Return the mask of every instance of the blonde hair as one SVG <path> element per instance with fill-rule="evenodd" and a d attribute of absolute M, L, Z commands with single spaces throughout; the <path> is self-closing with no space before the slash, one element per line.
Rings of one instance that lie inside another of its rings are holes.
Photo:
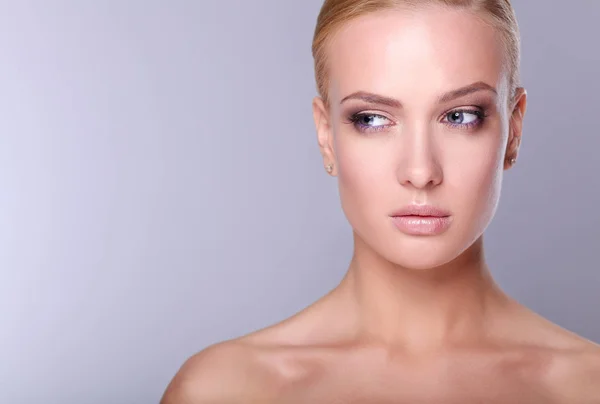
<path fill-rule="evenodd" d="M 510 95 L 509 100 L 513 98 L 519 82 L 520 46 L 520 34 L 514 10 L 509 0 L 325 0 L 319 13 L 312 43 L 312 51 L 317 89 L 326 106 L 329 106 L 328 92 L 329 84 L 327 65 L 327 47 L 333 36 L 343 24 L 353 19 L 373 12 L 406 6 L 413 7 L 435 4 L 454 7 L 467 8 L 473 11 L 481 13 L 494 27 L 500 31 L 507 57 L 506 61 L 509 74 L 509 85 Z"/>

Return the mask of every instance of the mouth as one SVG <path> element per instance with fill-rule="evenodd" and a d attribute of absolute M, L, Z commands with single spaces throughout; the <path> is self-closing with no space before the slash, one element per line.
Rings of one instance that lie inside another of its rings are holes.
<path fill-rule="evenodd" d="M 451 216 L 450 212 L 441 208 L 436 207 L 432 205 L 420 205 L 412 204 L 404 207 L 392 213 L 391 217 L 417 216 L 422 217 L 447 217 Z"/>
<path fill-rule="evenodd" d="M 449 228 L 452 221 L 452 216 L 449 211 L 429 205 L 409 205 L 391 214 L 390 214 L 393 223 L 399 231 L 407 235 L 426 236 L 432 236 L 442 234 Z"/>

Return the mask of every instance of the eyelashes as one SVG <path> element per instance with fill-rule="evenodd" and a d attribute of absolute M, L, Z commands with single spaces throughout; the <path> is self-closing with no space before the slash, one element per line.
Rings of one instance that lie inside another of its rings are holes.
<path fill-rule="evenodd" d="M 351 124 L 360 132 L 378 132 L 383 130 L 393 125 L 370 126 L 368 122 L 366 123 L 364 122 L 365 118 L 372 123 L 373 119 L 372 118 L 380 119 L 389 121 L 389 119 L 383 116 L 378 114 L 368 113 L 357 113 L 352 115 L 348 118 Z"/>
<path fill-rule="evenodd" d="M 443 114 L 441 122 L 453 129 L 457 129 L 466 130 L 478 128 L 482 125 L 487 116 L 482 108 L 460 108 L 449 111 Z M 382 122 L 390 121 L 390 119 L 380 114 L 372 113 L 366 113 L 362 112 L 353 114 L 348 117 L 348 121 L 361 133 L 374 133 L 384 131 L 395 124 L 387 124 L 377 125 Z"/>
<path fill-rule="evenodd" d="M 460 122 L 448 122 L 448 125 L 455 128 L 472 128 L 481 125 L 486 117 L 486 114 L 480 109 L 456 109 L 444 114 L 444 118 L 454 119 Z M 470 118 L 467 116 L 471 116 Z"/>

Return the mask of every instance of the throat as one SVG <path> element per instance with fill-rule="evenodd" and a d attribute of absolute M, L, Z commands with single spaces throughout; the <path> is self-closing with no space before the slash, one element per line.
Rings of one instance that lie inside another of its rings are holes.
<path fill-rule="evenodd" d="M 394 268 L 365 267 L 362 263 L 353 262 L 346 276 L 342 281 L 339 287 L 345 291 L 351 315 L 354 321 L 358 338 L 373 342 L 404 347 L 408 350 L 418 352 L 436 351 L 450 345 L 465 344 L 485 338 L 494 312 L 501 310 L 508 304 L 509 300 L 493 281 L 486 266 L 478 266 L 464 267 L 459 270 L 449 268 L 453 273 L 439 276 Z"/>

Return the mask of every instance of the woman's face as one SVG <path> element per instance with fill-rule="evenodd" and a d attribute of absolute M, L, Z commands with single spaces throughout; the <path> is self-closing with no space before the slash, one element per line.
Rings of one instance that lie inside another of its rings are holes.
<path fill-rule="evenodd" d="M 313 109 L 320 147 L 326 164 L 334 163 L 333 175 L 338 176 L 342 208 L 361 244 L 393 263 L 409 268 L 420 269 L 436 267 L 455 259 L 478 239 L 493 217 L 499 199 L 503 170 L 508 167 L 506 160 L 516 156 L 525 106 L 525 95 L 521 96 L 515 108 L 508 101 L 508 72 L 504 67 L 505 56 L 499 32 L 469 11 L 436 7 L 427 7 L 414 10 L 391 10 L 370 14 L 354 20 L 338 31 L 328 49 L 330 110 L 326 110 L 320 98 L 315 98 Z M 446 212 L 446 219 L 394 218 L 398 210 L 410 205 L 430 205 Z"/>

